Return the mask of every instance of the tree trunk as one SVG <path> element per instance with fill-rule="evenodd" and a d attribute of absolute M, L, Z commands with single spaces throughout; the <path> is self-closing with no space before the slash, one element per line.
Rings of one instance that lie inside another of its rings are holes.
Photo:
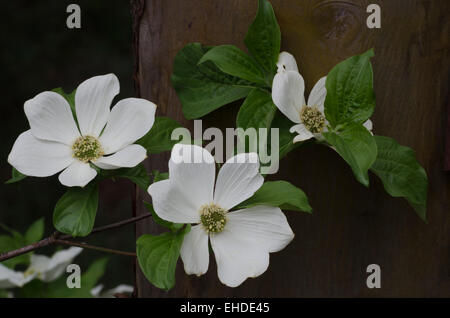
<path fill-rule="evenodd" d="M 421 297 L 450 296 L 450 176 L 443 171 L 445 138 L 446 104 L 448 98 L 450 21 L 446 18 L 450 12 L 450 1 L 378 0 L 381 9 L 381 29 L 368 29 L 366 8 L 372 1 L 271 0 L 282 32 L 282 48 L 295 56 L 309 92 L 315 82 L 340 61 L 373 47 L 376 55 L 373 60 L 375 89 L 377 104 L 373 119 L 375 134 L 394 137 L 399 143 L 412 147 L 429 175 L 428 224 L 424 224 L 403 199 L 389 197 L 376 176 L 372 175 L 370 188 L 366 188 L 356 181 L 346 163 L 330 148 L 318 145 L 300 147 L 281 160 L 277 179 L 287 180 L 306 191 L 314 211 L 313 215 L 296 212 L 285 212 L 297 237 L 285 250 L 271 255 L 270 268 L 260 277 L 248 280 L 239 287 L 232 289 L 221 285 L 217 277 L 215 262 L 211 255 L 209 272 L 201 277 L 185 275 L 181 259 L 178 263 L 175 288 L 168 293 L 153 287 L 137 269 L 138 296 L 143 297 Z M 136 64 L 135 77 L 137 94 L 158 104 L 157 115 L 171 117 L 192 130 L 193 122 L 183 118 L 181 106 L 170 80 L 174 58 L 177 52 L 189 42 L 200 42 L 207 45 L 232 44 L 244 49 L 243 38 L 256 13 L 257 2 L 248 0 L 149 0 L 133 2 Z M 204 118 L 203 127 L 233 127 L 240 102 L 219 109 Z M 374 263 L 381 266 L 382 289 L 368 289 L 366 285 L 366 267 Z M 150 157 L 146 164 L 147 168 L 167 171 L 168 153 Z M 145 233 L 157 233 L 160 229 L 149 219 L 137 225 L 137 237 Z M 137 194 L 136 214 L 146 213 L 141 201 L 148 198 L 148 194 L 140 190 Z"/>

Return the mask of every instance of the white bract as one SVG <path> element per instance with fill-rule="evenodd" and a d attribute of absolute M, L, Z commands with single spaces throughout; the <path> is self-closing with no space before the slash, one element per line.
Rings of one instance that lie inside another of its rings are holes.
<path fill-rule="evenodd" d="M 22 272 L 15 271 L 5 266 L 0 263 L 0 289 L 6 289 L 10 288 L 21 287 L 35 278 L 35 277 L 36 276 L 32 275 L 24 276 L 26 275 Z"/>
<path fill-rule="evenodd" d="M 72 263 L 73 259 L 79 254 L 81 253 L 83 249 L 78 247 L 72 247 L 65 250 L 60 251 L 56 252 L 53 256 L 49 257 L 44 255 L 40 255 L 34 254 L 31 257 L 31 264 L 25 273 L 29 275 L 36 275 L 37 278 L 45 282 L 50 282 L 55 280 L 61 276 L 65 272 L 68 265 Z"/>
<path fill-rule="evenodd" d="M 295 124 L 290 130 L 291 133 L 297 133 L 293 141 L 294 143 L 304 141 L 314 137 L 320 141 L 324 139 L 322 133 L 327 131 L 328 122 L 325 116 L 324 109 L 324 104 L 326 97 L 326 77 L 323 77 L 314 85 L 306 103 L 304 94 L 305 88 L 305 83 L 303 77 L 299 72 L 295 58 L 289 53 L 285 52 L 281 52 L 277 64 L 278 70 L 273 80 L 272 89 L 272 98 L 274 103 L 283 114 Z M 370 132 L 372 129 L 372 122 L 368 120 L 363 124 Z"/>
<path fill-rule="evenodd" d="M 146 158 L 146 150 L 141 146 L 133 143 L 147 133 L 153 125 L 155 116 L 156 105 L 147 100 L 135 98 L 129 98 L 121 100 L 110 110 L 111 103 L 115 95 L 119 94 L 119 81 L 114 74 L 92 77 L 80 84 L 75 92 L 75 106 L 76 120 L 73 115 L 69 104 L 66 99 L 56 92 L 46 91 L 25 102 L 24 109 L 31 128 L 19 135 L 8 158 L 8 162 L 21 173 L 28 176 L 44 177 L 53 175 L 64 170 L 59 176 L 60 183 L 67 186 L 85 186 L 95 177 L 97 173 L 90 163 L 102 169 L 115 169 L 123 167 L 134 167 Z"/>
<path fill-rule="evenodd" d="M 96 298 L 115 298 L 116 293 L 117 294 L 130 294 L 134 291 L 134 287 L 129 285 L 123 284 L 119 285 L 115 288 L 104 291 L 103 290 L 104 286 L 101 284 L 96 286 L 90 291 L 92 296 Z"/>
<path fill-rule="evenodd" d="M 65 272 L 66 268 L 73 260 L 77 255 L 81 253 L 82 248 L 76 247 L 71 247 L 71 248 L 57 252 L 51 257 L 34 254 L 31 257 L 31 262 L 29 267 L 25 272 L 15 271 L 1 264 L 0 265 L 0 288 L 6 289 L 10 288 L 21 287 L 36 278 L 46 282 L 50 282 L 55 280 L 61 276 Z"/>
<path fill-rule="evenodd" d="M 198 146 L 177 144 L 173 147 L 169 167 L 169 179 L 154 183 L 147 189 L 152 198 L 155 211 L 162 219 L 177 223 L 188 223 L 195 224 L 185 236 L 181 250 L 181 255 L 186 273 L 200 275 L 206 273 L 209 263 L 208 237 L 214 252 L 220 281 L 227 286 L 236 287 L 250 277 L 256 277 L 265 272 L 269 264 L 269 253 L 280 251 L 293 239 L 294 235 L 285 216 L 278 207 L 264 206 L 256 206 L 231 212 L 231 209 L 250 197 L 262 186 L 264 179 L 260 174 L 257 153 L 240 154 L 227 160 L 219 171 L 216 182 L 214 158 L 208 151 Z M 194 157 L 194 162 L 187 159 Z"/>

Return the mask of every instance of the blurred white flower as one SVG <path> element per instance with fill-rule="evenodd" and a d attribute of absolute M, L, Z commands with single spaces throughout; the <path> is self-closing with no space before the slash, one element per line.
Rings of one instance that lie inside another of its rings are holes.
<path fill-rule="evenodd" d="M 70 248 L 56 252 L 53 256 L 49 257 L 44 255 L 40 255 L 34 254 L 31 257 L 31 263 L 30 267 L 26 270 L 25 275 L 36 275 L 37 278 L 45 282 L 50 282 L 55 280 L 61 276 L 65 272 L 68 265 L 72 263 L 73 259 L 79 254 L 81 253 L 83 249 L 79 247 L 70 247 Z"/>
<path fill-rule="evenodd" d="M 215 163 L 211 154 L 199 146 L 178 144 L 173 147 L 169 167 L 169 179 L 154 183 L 147 189 L 152 198 L 155 211 L 161 218 L 171 222 L 196 224 L 184 238 L 181 255 L 186 273 L 200 275 L 206 273 L 209 263 L 208 237 L 214 252 L 220 281 L 227 286 L 236 287 L 250 277 L 256 277 L 265 272 L 269 264 L 269 253 L 281 250 L 293 239 L 294 235 L 285 216 L 279 208 L 268 206 L 257 206 L 230 212 L 231 209 L 250 197 L 262 186 L 264 179 L 259 173 L 259 166 L 257 153 L 240 154 L 227 160 L 220 170 L 215 184 Z M 203 158 L 202 162 L 191 163 L 185 158 Z M 184 160 L 174 159 L 183 157 Z"/>
<path fill-rule="evenodd" d="M 67 186 L 86 186 L 97 174 L 96 170 L 91 167 L 90 162 L 101 169 L 115 169 L 123 167 L 134 167 L 146 158 L 146 150 L 141 145 L 132 144 L 147 133 L 153 127 L 156 105 L 144 99 L 129 98 L 119 101 L 110 111 L 110 106 L 113 99 L 119 92 L 119 81 L 114 74 L 92 77 L 80 84 L 75 92 L 75 106 L 76 120 L 73 115 L 69 104 L 66 99 L 56 92 L 46 91 L 27 101 L 24 106 L 26 115 L 31 128 L 19 135 L 8 158 L 8 162 L 21 173 L 28 176 L 44 177 L 53 175 L 64 170 L 59 176 L 60 183 Z"/>
<path fill-rule="evenodd" d="M 35 275 L 26 275 L 22 272 L 15 271 L 1 264 L 0 265 L 0 289 L 6 289 L 10 288 L 21 287 L 23 286 L 35 278 Z"/>
<path fill-rule="evenodd" d="M 322 133 L 328 131 L 327 126 L 329 124 L 325 116 L 324 109 L 324 104 L 326 97 L 326 76 L 319 79 L 312 89 L 306 103 L 304 94 L 305 88 L 305 83 L 303 77 L 299 72 L 295 58 L 289 53 L 285 52 L 281 52 L 277 64 L 278 70 L 273 80 L 272 89 L 272 98 L 274 103 L 283 114 L 295 124 L 290 130 L 291 133 L 297 133 L 293 141 L 294 143 L 304 141 L 313 138 L 320 140 L 324 140 Z M 372 127 L 372 122 L 368 120 L 363 124 L 371 133 Z"/>
<path fill-rule="evenodd" d="M 33 254 L 31 257 L 31 263 L 27 270 L 24 272 L 15 271 L 1 264 L 0 265 L 0 288 L 5 289 L 18 287 L 22 287 L 29 282 L 36 278 L 46 282 L 50 282 L 55 280 L 61 276 L 65 272 L 66 268 L 82 250 L 82 248 L 76 247 L 72 247 L 68 249 L 56 252 L 51 258 L 44 255 L 39 255 Z"/>
<path fill-rule="evenodd" d="M 107 290 L 102 292 L 104 286 L 100 284 L 92 289 L 91 292 L 92 296 L 96 298 L 114 298 L 116 294 L 124 294 L 122 293 L 130 294 L 134 291 L 134 287 L 129 285 L 122 284 L 112 289 Z"/>

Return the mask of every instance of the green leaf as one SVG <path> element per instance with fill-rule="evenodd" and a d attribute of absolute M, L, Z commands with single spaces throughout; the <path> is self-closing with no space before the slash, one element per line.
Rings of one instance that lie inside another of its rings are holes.
<path fill-rule="evenodd" d="M 374 51 L 372 49 L 362 54 L 354 56 L 336 65 L 329 73 L 327 77 L 326 84 L 327 93 L 325 103 L 325 114 L 332 127 L 336 127 L 341 124 L 352 122 L 363 124 L 372 114 L 375 107 L 375 97 L 373 89 L 373 73 L 370 58 L 374 56 Z"/>
<path fill-rule="evenodd" d="M 271 95 L 268 91 L 258 88 L 254 88 L 249 94 L 242 105 L 238 113 L 236 123 L 237 127 L 245 129 L 252 127 L 257 129 L 262 128 L 270 128 L 273 119 L 275 115 L 277 109 L 273 103 Z"/>
<path fill-rule="evenodd" d="M 255 128 L 257 133 L 261 127 L 269 131 L 271 127 L 271 124 L 276 112 L 276 108 L 272 101 L 271 95 L 268 91 L 257 88 L 255 88 L 249 94 L 242 105 L 238 113 L 236 123 L 237 127 L 247 130 L 249 128 Z M 255 147 L 259 149 L 260 145 L 266 148 L 269 136 L 269 132 L 264 141 L 258 140 L 258 144 Z M 245 142 L 245 149 L 252 149 L 246 141 Z M 244 142 L 242 139 L 238 142 Z M 263 136 L 258 135 L 258 138 Z"/>
<path fill-rule="evenodd" d="M 157 170 L 153 170 L 152 173 L 154 176 L 153 183 L 160 181 L 165 180 L 169 178 L 169 174 L 168 172 L 162 173 Z"/>
<path fill-rule="evenodd" d="M 2 289 L 0 289 L 0 298 L 8 298 L 8 292 L 6 290 Z"/>
<path fill-rule="evenodd" d="M 250 53 L 253 57 L 269 74 L 273 74 L 275 71 L 281 44 L 281 34 L 279 26 L 272 7 L 269 1 L 265 0 L 259 0 L 258 5 L 258 10 L 255 19 L 249 29 L 244 41 Z"/>
<path fill-rule="evenodd" d="M 13 237 L 6 235 L 1 235 L 0 238 L 0 253 L 2 253 L 14 250 L 22 247 L 26 244 L 21 244 L 21 242 L 20 241 L 16 241 Z M 30 261 L 30 254 L 28 253 L 7 260 L 0 263 L 3 265 L 11 269 L 13 269 L 18 265 L 29 265 Z"/>
<path fill-rule="evenodd" d="M 209 50 L 198 43 L 190 43 L 178 52 L 175 58 L 173 73 L 171 79 L 173 85 L 182 104 L 184 116 L 188 119 L 193 119 L 201 117 L 213 111 L 222 106 L 243 98 L 248 95 L 254 84 L 238 78 L 224 73 L 210 61 L 198 65 L 200 58 Z"/>
<path fill-rule="evenodd" d="M 13 293 L 14 297 L 17 298 L 41 298 L 46 297 L 45 292 L 46 286 L 47 288 L 46 284 L 38 279 L 34 279 L 25 285 L 20 288 L 15 289 Z M 67 285 L 66 288 L 67 290 Z"/>
<path fill-rule="evenodd" d="M 11 233 L 11 236 L 7 235 L 0 235 L 0 253 L 2 253 L 18 249 L 28 244 L 24 236 L 18 232 L 9 228 L 2 224 L 0 224 L 2 228 L 6 231 Z M 27 253 L 7 260 L 2 262 L 1 264 L 9 268 L 14 269 L 17 265 L 21 265 L 28 266 L 30 263 L 30 257 L 31 253 Z"/>
<path fill-rule="evenodd" d="M 27 176 L 21 173 L 13 167 L 12 170 L 12 178 L 5 182 L 5 184 L 10 184 L 21 181 L 22 180 L 26 178 Z"/>
<path fill-rule="evenodd" d="M 7 235 L 0 235 L 0 253 L 2 253 L 10 251 L 15 249 L 15 246 L 13 238 Z"/>
<path fill-rule="evenodd" d="M 10 228 L 4 224 L 2 223 L 0 223 L 0 228 L 1 228 L 5 231 L 10 233 L 12 238 L 17 244 L 21 244 L 24 245 L 26 244 L 26 240 L 24 236 L 22 234 L 15 230 Z"/>
<path fill-rule="evenodd" d="M 414 152 L 411 148 L 398 144 L 394 139 L 382 136 L 374 136 L 378 149 L 378 155 L 376 160 L 371 169 L 381 180 L 386 191 L 393 197 L 404 197 L 413 208 L 422 220 L 426 221 L 427 190 L 428 182 L 426 173 L 424 169 L 418 162 Z"/>
<path fill-rule="evenodd" d="M 235 46 L 231 45 L 222 45 L 214 47 L 204 54 L 202 58 L 200 59 L 199 64 L 209 61 L 213 62 L 222 72 L 260 85 L 267 85 L 264 74 L 256 63 L 244 52 Z"/>
<path fill-rule="evenodd" d="M 140 188 L 146 192 L 151 183 L 150 178 L 143 164 L 142 163 L 132 168 L 123 168 L 115 170 L 107 171 L 106 173 L 102 172 L 104 176 L 109 177 L 116 177 L 125 178 L 130 180 L 140 187 Z"/>
<path fill-rule="evenodd" d="M 174 145 L 180 141 L 176 140 L 171 139 L 172 132 L 174 129 L 182 127 L 179 123 L 172 119 L 167 117 L 156 117 L 154 124 L 151 130 L 144 136 L 135 143 L 142 145 L 146 149 L 149 154 L 155 154 L 171 150 Z"/>
<path fill-rule="evenodd" d="M 335 147 L 340 156 L 349 164 L 357 180 L 368 188 L 369 183 L 368 170 L 376 160 L 377 154 L 377 146 L 373 137 L 366 128 L 359 124 L 352 124 L 347 126 L 341 133 L 330 132 L 326 132 L 323 134 L 328 143 Z"/>
<path fill-rule="evenodd" d="M 177 233 L 167 232 L 157 236 L 151 235 L 150 234 L 142 235 L 137 241 L 137 256 L 140 267 L 146 278 L 156 287 L 167 290 L 171 289 L 175 283 L 175 272 L 176 266 L 184 236 L 186 234 L 190 231 L 190 225 L 187 225 L 185 228 Z"/>
<path fill-rule="evenodd" d="M 175 223 L 164 220 L 159 217 L 155 211 L 151 203 L 144 202 L 144 204 L 148 210 L 151 214 L 155 223 L 156 223 L 171 230 L 172 232 L 176 232 L 184 226 L 184 224 L 180 223 Z"/>
<path fill-rule="evenodd" d="M 37 242 L 42 239 L 44 232 L 44 226 L 45 228 L 44 219 L 40 218 L 31 225 L 28 229 L 25 234 L 25 237 L 27 244 L 31 244 Z"/>
<path fill-rule="evenodd" d="M 108 262 L 108 258 L 104 257 L 94 261 L 84 273 L 81 277 L 81 284 L 83 288 L 90 292 L 92 288 L 96 286 L 100 279 L 104 274 L 106 270 L 106 266 Z"/>
<path fill-rule="evenodd" d="M 278 207 L 283 210 L 300 211 L 312 213 L 312 209 L 304 192 L 290 183 L 285 181 L 268 181 L 263 184 L 261 188 L 257 190 L 253 196 L 239 205 L 239 208 L 246 208 L 259 205 L 266 205 Z"/>
<path fill-rule="evenodd" d="M 57 230 L 63 233 L 69 234 L 74 237 L 79 236 L 86 236 L 91 232 L 94 224 L 98 206 L 98 185 L 94 182 L 92 182 L 83 188 L 77 187 L 70 188 L 60 199 L 57 203 L 54 210 L 53 219 L 54 225 Z"/>

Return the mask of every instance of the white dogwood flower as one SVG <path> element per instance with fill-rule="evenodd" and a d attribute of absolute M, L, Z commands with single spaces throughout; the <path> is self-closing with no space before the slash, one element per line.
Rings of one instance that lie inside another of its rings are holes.
<path fill-rule="evenodd" d="M 56 252 L 53 256 L 50 257 L 43 255 L 32 254 L 31 259 L 31 263 L 27 270 L 23 272 L 13 270 L 1 264 L 0 265 L 0 288 L 5 289 L 18 287 L 22 287 L 29 282 L 36 278 L 46 282 L 50 282 L 55 280 L 61 276 L 65 272 L 66 268 L 82 250 L 82 248 L 76 247 L 72 247 L 68 249 Z"/>
<path fill-rule="evenodd" d="M 259 172 L 258 158 L 256 153 L 240 154 L 227 160 L 218 173 L 216 181 L 214 159 L 208 151 L 198 146 L 177 144 L 173 147 L 169 165 L 169 179 L 154 183 L 147 189 L 152 198 L 155 211 L 161 218 L 171 222 L 195 224 L 185 236 L 181 250 L 181 255 L 186 273 L 200 275 L 206 273 L 209 263 L 208 237 L 214 252 L 220 281 L 227 286 L 236 287 L 250 277 L 256 277 L 265 272 L 269 264 L 269 253 L 280 251 L 293 239 L 294 235 L 285 216 L 279 208 L 270 206 L 257 206 L 230 212 L 230 210 L 253 195 L 263 185 L 263 178 Z M 193 157 L 194 161 L 185 160 Z"/>
<path fill-rule="evenodd" d="M 36 278 L 45 282 L 50 282 L 55 280 L 61 276 L 66 271 L 66 267 L 71 264 L 73 260 L 77 255 L 81 253 L 83 249 L 79 247 L 70 247 L 70 248 L 63 250 L 57 252 L 50 257 L 43 255 L 39 255 L 35 254 L 31 255 L 31 262 L 30 267 L 26 270 L 25 275 L 36 275 Z"/>
<path fill-rule="evenodd" d="M 151 128 L 154 122 L 156 106 L 146 99 L 130 98 L 121 100 L 110 110 L 111 103 L 115 95 L 119 94 L 119 81 L 114 74 L 92 77 L 80 84 L 75 92 L 75 106 L 76 120 L 73 115 L 69 104 L 66 99 L 56 92 L 46 91 L 25 102 L 24 109 L 31 128 L 19 135 L 8 158 L 8 162 L 21 173 L 28 176 L 44 177 L 53 175 L 64 170 L 59 176 L 60 183 L 67 186 L 85 186 L 95 177 L 97 173 L 90 163 L 102 169 L 115 169 L 123 167 L 134 167 L 146 158 L 146 150 L 141 145 L 132 144 L 147 133 Z"/>
<path fill-rule="evenodd" d="M 6 289 L 10 288 L 21 287 L 23 286 L 35 278 L 35 275 L 31 275 L 25 276 L 26 275 L 22 272 L 15 271 L 0 263 L 0 289 Z"/>
<path fill-rule="evenodd" d="M 328 121 L 325 116 L 324 109 L 324 104 L 326 97 L 326 77 L 323 77 L 314 85 L 306 103 L 304 94 L 305 88 L 305 83 L 303 77 L 299 72 L 295 58 L 289 53 L 285 52 L 281 52 L 277 64 L 278 70 L 273 80 L 272 89 L 272 98 L 274 103 L 283 114 L 295 124 L 290 130 L 291 133 L 297 133 L 293 141 L 294 143 L 304 141 L 314 137 L 319 140 L 323 140 L 322 132 L 327 132 Z M 372 122 L 368 120 L 363 124 L 370 132 L 372 129 Z"/>

